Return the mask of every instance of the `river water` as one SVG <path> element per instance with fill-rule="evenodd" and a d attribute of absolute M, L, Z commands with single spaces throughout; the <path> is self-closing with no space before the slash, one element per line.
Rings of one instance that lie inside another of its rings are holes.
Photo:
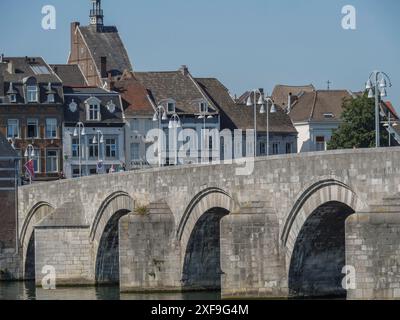
<path fill-rule="evenodd" d="M 221 298 L 220 292 L 197 292 L 175 293 L 127 294 L 120 294 L 118 286 L 81 287 L 64 287 L 53 290 L 43 290 L 45 289 L 35 287 L 34 282 L 0 282 L 0 300 L 220 300 Z"/>

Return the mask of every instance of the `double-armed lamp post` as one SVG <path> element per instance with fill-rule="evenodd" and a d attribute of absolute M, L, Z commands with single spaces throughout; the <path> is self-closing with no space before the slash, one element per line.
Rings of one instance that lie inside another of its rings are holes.
<path fill-rule="evenodd" d="M 168 120 L 168 118 L 166 110 L 164 106 L 162 105 L 158 105 L 154 114 L 153 118 L 153 122 L 158 122 L 158 153 L 157 151 L 158 157 L 159 167 L 163 167 L 162 158 L 162 143 L 161 139 L 162 137 L 162 133 L 161 122 L 164 121 Z"/>
<path fill-rule="evenodd" d="M 269 133 L 269 113 L 277 113 L 276 107 L 273 101 L 270 97 L 264 97 L 264 90 L 260 88 L 261 89 L 255 89 L 251 91 L 246 104 L 249 107 L 253 106 L 254 110 L 254 156 L 257 157 L 257 106 L 260 106 L 260 114 L 267 114 L 267 155 L 269 155 L 269 142 L 270 138 Z M 269 103 L 273 104 L 269 110 Z"/>
<path fill-rule="evenodd" d="M 100 155 L 101 145 L 104 144 L 104 136 L 102 131 L 97 129 L 96 134 L 93 139 L 93 144 L 97 144 L 98 163 L 98 167 L 100 163 Z M 104 157 L 104 151 L 103 153 L 103 159 Z"/>
<path fill-rule="evenodd" d="M 85 136 L 85 127 L 83 123 L 82 122 L 78 122 L 75 127 L 73 134 L 74 137 L 78 137 L 78 141 L 79 147 L 78 146 L 79 165 L 79 176 L 82 177 L 82 154 L 81 137 Z"/>
<path fill-rule="evenodd" d="M 175 146 L 174 155 L 174 164 L 175 166 L 178 165 L 178 143 L 177 130 L 182 127 L 181 121 L 179 115 L 176 113 L 175 113 L 171 116 L 168 127 L 170 129 L 174 129 L 174 148 Z"/>
<path fill-rule="evenodd" d="M 387 96 L 387 90 L 386 92 L 387 84 L 387 79 L 389 83 L 389 87 L 393 86 L 389 77 L 385 72 L 379 71 L 373 71 L 370 75 L 366 85 L 366 90 L 368 90 L 368 98 L 375 98 L 375 126 L 376 134 L 375 136 L 376 140 L 375 145 L 376 143 L 376 148 L 380 148 L 380 98 L 383 98 Z"/>

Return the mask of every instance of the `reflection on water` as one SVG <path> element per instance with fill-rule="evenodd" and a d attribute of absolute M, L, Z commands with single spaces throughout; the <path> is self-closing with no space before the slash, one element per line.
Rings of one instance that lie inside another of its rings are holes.
<path fill-rule="evenodd" d="M 132 294 L 120 294 L 118 286 L 81 287 L 66 287 L 58 288 L 55 290 L 45 290 L 41 288 L 36 288 L 34 282 L 0 282 L 0 300 L 220 300 L 221 298 L 220 292 L 198 292 L 176 293 L 162 293 L 142 294 L 138 293 Z"/>

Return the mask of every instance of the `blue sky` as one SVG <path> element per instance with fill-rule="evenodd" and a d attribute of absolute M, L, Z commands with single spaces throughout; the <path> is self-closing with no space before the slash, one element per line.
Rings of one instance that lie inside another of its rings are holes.
<path fill-rule="evenodd" d="M 240 95 L 243 91 L 256 87 L 264 87 L 269 93 L 277 83 L 295 85 L 314 83 L 317 88 L 325 89 L 327 80 L 332 81 L 331 88 L 340 89 L 360 90 L 373 69 L 383 70 L 391 76 L 393 86 L 389 91 L 389 98 L 400 111 L 400 41 L 399 37 L 400 23 L 398 16 L 400 9 L 400 0 L 390 0 L 210 0 L 102 0 L 106 25 L 117 25 L 136 71 L 176 70 L 183 64 L 187 64 L 194 76 L 217 77 L 234 93 Z M 0 23 L 1 36 L 0 51 L 9 56 L 42 56 L 50 63 L 65 63 L 69 52 L 69 25 L 71 21 L 80 21 L 83 25 L 88 23 L 89 0 L 0 0 L 0 10 L 3 14 Z M 57 11 L 57 30 L 46 31 L 41 28 L 41 7 L 49 4 L 55 6 Z M 345 30 L 341 27 L 342 7 L 349 4 L 357 9 L 357 30 Z"/>

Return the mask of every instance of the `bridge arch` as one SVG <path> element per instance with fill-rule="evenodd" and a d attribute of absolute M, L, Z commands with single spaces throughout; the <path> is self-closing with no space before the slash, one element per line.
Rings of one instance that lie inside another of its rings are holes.
<path fill-rule="evenodd" d="M 345 220 L 349 216 L 363 207 L 363 203 L 348 185 L 336 179 L 327 179 L 315 183 L 303 190 L 295 203 L 286 220 L 282 231 L 281 240 L 286 251 L 286 261 L 288 276 L 289 293 L 293 296 L 319 296 L 332 295 L 345 296 L 346 293 L 341 286 L 341 281 L 344 276 L 340 273 L 345 264 Z"/>
<path fill-rule="evenodd" d="M 40 201 L 33 206 L 28 212 L 23 222 L 20 233 L 20 246 L 22 249 L 23 271 L 23 276 L 25 280 L 35 280 L 35 258 L 34 235 L 34 227 L 41 221 L 48 216 L 54 212 L 55 207 L 49 203 L 44 201 Z"/>
<path fill-rule="evenodd" d="M 95 257 L 95 271 L 94 269 L 95 279 L 97 284 L 112 283 L 119 283 L 119 238 L 118 223 L 120 218 L 128 213 L 133 212 L 135 207 L 134 200 L 130 197 L 128 193 L 122 191 L 118 191 L 107 196 L 98 209 L 90 229 L 90 239 L 93 244 Z"/>
<path fill-rule="evenodd" d="M 177 233 L 177 238 L 181 245 L 182 267 L 182 283 L 184 290 L 199 290 L 220 289 L 221 284 L 220 245 L 220 222 L 222 218 L 230 213 L 234 210 L 235 206 L 233 199 L 228 193 L 218 188 L 208 188 L 196 195 L 188 205 L 178 226 Z"/>

